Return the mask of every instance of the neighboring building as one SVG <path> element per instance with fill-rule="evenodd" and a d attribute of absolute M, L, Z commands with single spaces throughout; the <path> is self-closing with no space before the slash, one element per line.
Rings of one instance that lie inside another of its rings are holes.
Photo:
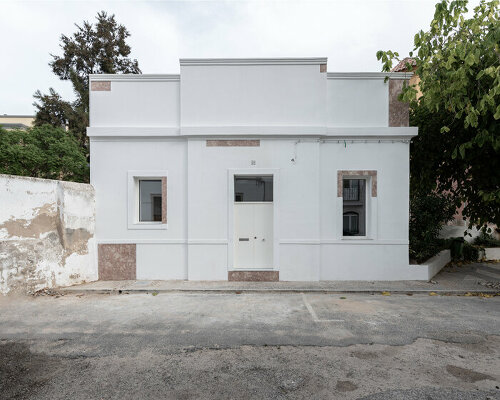
<path fill-rule="evenodd" d="M 4 129 L 26 129 L 33 126 L 35 118 L 35 115 L 10 115 L 4 114 L 0 116 L 0 127 Z"/>
<path fill-rule="evenodd" d="M 391 70 L 391 72 L 414 72 L 416 69 L 416 60 L 410 57 L 407 57 L 402 60 L 394 67 Z M 409 86 L 415 86 L 417 91 L 416 98 L 419 99 L 422 95 L 419 84 L 420 82 L 420 78 L 417 74 L 412 74 L 409 80 Z"/>
<path fill-rule="evenodd" d="M 100 279 L 277 280 L 366 280 L 417 279 L 408 257 L 409 143 L 418 128 L 408 127 L 408 107 L 396 99 L 407 73 L 392 73 L 385 83 L 386 73 L 326 73 L 326 58 L 297 58 L 293 59 L 180 59 L 181 75 L 90 75 L 90 126 L 91 180 L 96 192 L 96 234 Z"/>

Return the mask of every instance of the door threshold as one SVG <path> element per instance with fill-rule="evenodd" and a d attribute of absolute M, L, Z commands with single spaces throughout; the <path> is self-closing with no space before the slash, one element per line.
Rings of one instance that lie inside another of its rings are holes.
<path fill-rule="evenodd" d="M 269 270 L 236 270 L 234 271 L 228 271 L 228 281 L 240 281 L 263 282 L 275 282 L 279 281 L 279 271 Z"/>

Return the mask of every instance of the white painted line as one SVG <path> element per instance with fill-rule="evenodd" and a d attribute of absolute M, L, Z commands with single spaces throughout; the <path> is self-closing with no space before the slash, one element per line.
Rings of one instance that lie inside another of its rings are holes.
<path fill-rule="evenodd" d="M 314 310 L 310 304 L 308 302 L 304 293 L 302 293 L 302 298 L 305 305 L 310 314 L 311 314 L 313 321 L 317 322 L 319 320 Z"/>
<path fill-rule="evenodd" d="M 305 293 L 301 293 L 303 301 L 313 320 L 313 322 L 344 322 L 344 320 L 336 319 L 319 319 L 316 313 L 313 308 L 309 303 L 307 300 Z"/>

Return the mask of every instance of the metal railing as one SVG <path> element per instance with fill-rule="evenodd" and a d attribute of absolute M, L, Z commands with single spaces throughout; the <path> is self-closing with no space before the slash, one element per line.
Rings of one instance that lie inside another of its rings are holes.
<path fill-rule="evenodd" d="M 359 188 L 355 187 L 351 188 L 343 188 L 343 200 L 358 201 L 359 199 Z"/>

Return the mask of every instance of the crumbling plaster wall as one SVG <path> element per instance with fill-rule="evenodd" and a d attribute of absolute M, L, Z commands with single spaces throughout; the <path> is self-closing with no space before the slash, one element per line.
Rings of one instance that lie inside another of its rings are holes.
<path fill-rule="evenodd" d="M 0 174 L 0 293 L 19 292 L 31 292 L 44 288 L 50 288 L 97 280 L 97 272 L 96 249 L 94 235 L 95 217 L 94 188 L 87 184 L 49 180 Z"/>

